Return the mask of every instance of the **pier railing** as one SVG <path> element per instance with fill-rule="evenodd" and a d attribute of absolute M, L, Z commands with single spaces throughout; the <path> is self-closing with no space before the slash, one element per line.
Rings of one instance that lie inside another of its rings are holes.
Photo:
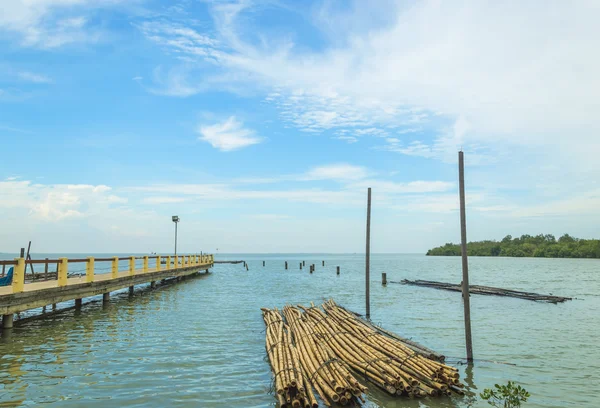
<path fill-rule="evenodd" d="M 13 266 L 12 293 L 20 293 L 25 291 L 25 286 L 41 280 L 46 282 L 56 280 L 55 288 L 67 286 L 71 283 L 69 278 L 78 276 L 77 282 L 71 282 L 77 284 L 85 282 L 92 283 L 99 280 L 105 281 L 122 277 L 126 271 L 126 275 L 133 276 L 153 272 L 192 268 L 201 265 L 213 265 L 215 256 L 207 254 L 186 254 L 174 256 L 140 256 L 96 258 L 92 257 L 71 259 L 67 258 L 33 260 L 22 258 L 0 261 L 4 275 L 5 270 Z M 44 272 L 35 273 L 33 269 L 37 266 L 44 265 Z M 48 272 L 48 265 L 56 265 L 56 272 Z M 29 267 L 31 271 L 28 281 L 26 271 Z"/>

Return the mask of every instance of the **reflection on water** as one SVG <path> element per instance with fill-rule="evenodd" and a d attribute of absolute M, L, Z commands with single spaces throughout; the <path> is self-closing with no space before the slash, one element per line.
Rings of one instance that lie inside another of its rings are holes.
<path fill-rule="evenodd" d="M 48 404 L 57 407 L 169 406 L 186 407 L 275 407 L 275 399 L 267 393 L 272 378 L 265 358 L 263 325 L 259 308 L 314 302 L 330 297 L 358 312 L 364 311 L 364 264 L 361 256 L 343 255 L 235 256 L 230 258 L 248 260 L 249 272 L 240 265 L 217 265 L 212 273 L 152 291 L 137 291 L 132 298 L 125 293 L 112 296 L 108 307 L 99 302 L 85 303 L 81 311 L 73 310 L 18 326 L 0 342 L 0 406 Z M 471 297 L 474 347 L 475 365 L 459 365 L 466 392 L 465 397 L 430 399 L 393 399 L 371 384 L 366 407 L 487 407 L 477 394 L 495 383 L 516 380 L 533 394 L 526 407 L 598 407 L 600 403 L 593 384 L 600 369 L 600 347 L 598 342 L 600 307 L 598 261 L 582 260 L 509 259 L 473 258 L 470 265 L 472 282 L 584 298 L 560 305 L 539 304 L 518 299 L 476 296 Z M 464 356 L 464 335 L 460 294 L 430 289 L 392 284 L 382 287 L 377 273 L 386 271 L 390 280 L 413 278 L 460 282 L 460 258 L 427 258 L 423 256 L 378 255 L 372 256 L 372 320 L 447 355 L 452 363 Z M 303 260 L 317 267 L 312 275 L 296 266 Z M 484 360 L 509 362 L 517 365 L 495 364 Z M 341 265 L 341 275 L 335 276 L 335 266 Z M 290 261 L 290 270 L 284 270 L 284 260 Z"/>

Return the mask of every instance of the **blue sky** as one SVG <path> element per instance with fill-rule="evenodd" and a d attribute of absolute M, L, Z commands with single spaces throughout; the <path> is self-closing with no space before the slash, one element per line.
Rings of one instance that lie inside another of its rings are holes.
<path fill-rule="evenodd" d="M 375 252 L 422 252 L 433 246 L 459 240 L 457 153 L 462 147 L 466 156 L 469 239 L 502 238 L 505 234 L 567 233 L 582 237 L 597 237 L 600 201 L 599 129 L 600 59 L 596 51 L 600 10 L 594 2 L 533 1 L 498 4 L 475 1 L 312 1 L 0 0 L 0 215 L 0 251 L 15 251 L 30 239 L 38 252 L 129 252 L 170 251 L 172 244 L 171 214 L 180 215 L 180 248 L 185 251 L 256 252 L 364 252 L 366 189 L 374 189 L 372 247 Z"/>

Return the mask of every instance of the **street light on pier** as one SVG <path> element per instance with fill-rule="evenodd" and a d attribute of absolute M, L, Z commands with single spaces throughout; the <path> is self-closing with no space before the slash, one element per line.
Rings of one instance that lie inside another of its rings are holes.
<path fill-rule="evenodd" d="M 172 220 L 175 224 L 175 249 L 174 254 L 176 257 L 177 253 L 177 225 L 180 220 L 180 219 L 177 215 L 173 215 L 175 216 L 172 216 Z"/>

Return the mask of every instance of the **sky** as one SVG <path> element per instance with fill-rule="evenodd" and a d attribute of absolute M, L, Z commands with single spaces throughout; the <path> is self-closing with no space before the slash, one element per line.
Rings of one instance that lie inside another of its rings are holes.
<path fill-rule="evenodd" d="M 460 240 L 457 156 L 461 148 L 465 154 L 468 240 L 499 239 L 508 234 L 568 233 L 581 238 L 599 237 L 600 209 L 600 52 L 600 1 L 511 1 L 279 0 L 0 0 L 0 252 L 16 252 L 31 239 L 33 252 L 172 252 L 174 231 L 171 215 L 179 215 L 179 252 L 364 252 L 367 188 L 372 187 L 372 252 L 422 253 L 428 248 Z"/>

